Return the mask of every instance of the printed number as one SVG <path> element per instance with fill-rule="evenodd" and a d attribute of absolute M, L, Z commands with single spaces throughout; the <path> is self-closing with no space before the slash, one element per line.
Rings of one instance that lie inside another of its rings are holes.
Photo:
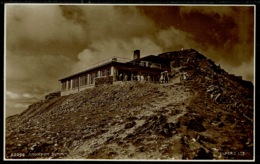
<path fill-rule="evenodd" d="M 11 157 L 25 157 L 25 153 L 11 153 Z"/>

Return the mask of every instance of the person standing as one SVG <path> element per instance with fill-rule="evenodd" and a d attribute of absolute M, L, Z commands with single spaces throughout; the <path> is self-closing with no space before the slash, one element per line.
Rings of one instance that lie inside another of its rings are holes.
<path fill-rule="evenodd" d="M 160 83 L 164 83 L 164 72 L 161 72 L 160 81 Z"/>
<path fill-rule="evenodd" d="M 128 76 L 129 75 L 125 74 L 124 79 L 124 81 L 127 81 L 128 80 Z"/>
<path fill-rule="evenodd" d="M 165 71 L 164 75 L 165 77 L 165 83 L 168 83 L 169 80 L 168 71 Z"/>
<path fill-rule="evenodd" d="M 139 74 L 137 76 L 137 81 L 141 81 L 141 78 Z"/>
<path fill-rule="evenodd" d="M 119 74 L 119 80 L 122 81 L 122 74 Z"/>
<path fill-rule="evenodd" d="M 141 77 L 141 81 L 144 82 L 144 75 L 142 73 Z"/>
<path fill-rule="evenodd" d="M 151 82 L 151 78 L 150 74 L 148 74 L 147 79 L 148 82 Z"/>

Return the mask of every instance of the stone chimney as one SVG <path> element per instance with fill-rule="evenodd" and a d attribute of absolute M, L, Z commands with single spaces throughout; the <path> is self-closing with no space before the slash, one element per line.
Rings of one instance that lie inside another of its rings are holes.
<path fill-rule="evenodd" d="M 133 59 L 134 60 L 140 59 L 140 50 L 134 50 Z"/>

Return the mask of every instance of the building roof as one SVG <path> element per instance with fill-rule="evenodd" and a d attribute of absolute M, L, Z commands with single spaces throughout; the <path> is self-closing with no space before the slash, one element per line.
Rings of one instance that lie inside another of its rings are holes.
<path fill-rule="evenodd" d="M 118 57 L 113 57 L 100 62 L 93 65 L 83 70 L 69 75 L 58 80 L 60 81 L 68 79 L 87 72 L 99 68 L 113 64 L 122 64 L 130 66 L 135 62 L 148 61 L 154 63 L 165 63 L 169 64 L 169 60 L 163 58 L 158 56 L 153 55 L 150 55 L 134 60 Z"/>
<path fill-rule="evenodd" d="M 112 59 L 111 61 L 106 62 L 99 65 L 93 66 L 84 70 L 80 71 L 76 73 L 74 73 L 63 78 L 59 79 L 59 81 L 60 81 L 73 77 L 84 73 L 95 69 L 101 67 L 108 65 L 111 65 L 109 64 L 113 63 Z"/>
<path fill-rule="evenodd" d="M 154 63 L 164 63 L 169 64 L 170 63 L 169 60 L 155 55 L 149 55 L 147 56 L 146 56 L 136 60 L 134 61 L 148 61 Z"/>

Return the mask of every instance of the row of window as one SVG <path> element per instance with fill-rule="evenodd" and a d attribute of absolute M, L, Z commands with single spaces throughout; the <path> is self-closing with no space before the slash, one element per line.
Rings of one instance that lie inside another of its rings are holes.
<path fill-rule="evenodd" d="M 79 77 L 81 78 L 75 78 L 71 80 L 69 80 L 62 82 L 62 90 L 71 89 L 71 86 L 73 90 L 74 89 L 80 86 L 84 86 L 89 84 L 93 84 L 94 83 L 94 79 L 97 77 L 99 77 L 98 72 L 94 72 L 90 74 L 89 73 L 89 78 L 88 80 L 88 75 L 86 74 Z M 109 76 L 111 71 L 110 72 L 110 68 L 107 68 L 100 71 L 100 76 Z M 71 85 L 72 83 L 72 87 Z"/>

